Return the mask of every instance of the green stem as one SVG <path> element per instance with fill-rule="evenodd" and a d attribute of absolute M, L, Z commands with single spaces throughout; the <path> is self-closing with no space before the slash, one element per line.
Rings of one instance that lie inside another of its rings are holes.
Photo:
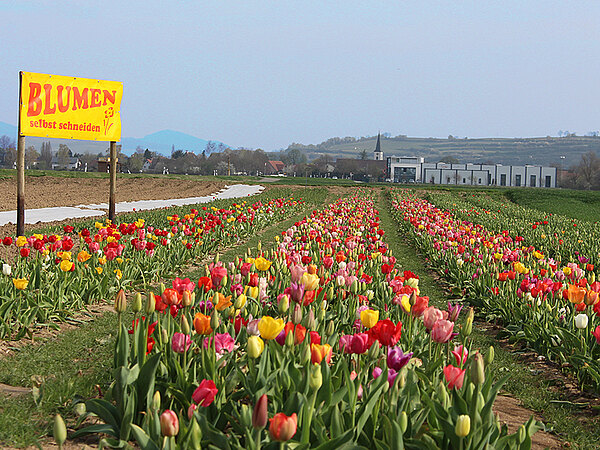
<path fill-rule="evenodd" d="M 303 416 L 303 421 L 301 443 L 304 444 L 308 444 L 310 439 L 310 430 L 314 408 L 315 400 L 316 402 L 317 390 L 311 396 L 310 402 L 308 407 L 307 414 Z"/>

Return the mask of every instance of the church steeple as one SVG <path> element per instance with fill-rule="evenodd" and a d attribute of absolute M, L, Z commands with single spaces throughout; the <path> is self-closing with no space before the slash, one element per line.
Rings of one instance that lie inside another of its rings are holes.
<path fill-rule="evenodd" d="M 383 153 L 381 149 L 380 134 L 379 132 L 378 134 L 377 141 L 375 150 L 374 151 L 374 158 L 376 161 L 383 160 Z"/>

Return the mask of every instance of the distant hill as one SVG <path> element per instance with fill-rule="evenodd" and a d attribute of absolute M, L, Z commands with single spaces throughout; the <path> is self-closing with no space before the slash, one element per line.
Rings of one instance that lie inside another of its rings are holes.
<path fill-rule="evenodd" d="M 205 150 L 208 140 L 203 139 L 177 131 L 169 130 L 163 130 L 148 135 L 142 138 L 123 137 L 121 141 L 122 149 L 123 153 L 130 155 L 135 151 L 138 146 L 161 154 L 165 156 L 170 156 L 173 145 L 176 150 L 185 150 L 200 153 Z M 99 153 L 108 150 L 108 142 L 83 141 L 79 140 L 55 139 L 51 139 L 52 146 L 54 150 L 58 149 L 60 144 L 66 144 L 75 153 Z M 17 127 L 4 122 L 0 122 L 0 136 L 5 135 L 17 140 Z M 37 148 L 41 147 L 41 143 L 49 139 L 43 138 L 28 137 L 25 145 L 33 145 Z M 228 147 L 219 141 L 212 141 L 215 145 L 216 152 Z"/>
<path fill-rule="evenodd" d="M 138 146 L 160 153 L 166 156 L 170 156 L 172 148 L 190 151 L 197 153 L 202 153 L 205 149 L 209 141 L 190 135 L 181 132 L 170 130 L 164 130 L 148 135 L 142 138 L 130 138 L 126 137 L 121 139 L 122 148 L 124 153 L 129 154 L 133 153 Z M 212 141 L 215 145 L 215 150 L 218 152 L 220 143 L 222 149 L 228 148 L 228 146 L 218 141 Z"/>
<path fill-rule="evenodd" d="M 445 157 L 451 156 L 463 163 L 471 162 L 476 163 L 490 162 L 508 165 L 512 164 L 555 165 L 565 168 L 579 163 L 582 154 L 594 150 L 600 157 L 600 137 L 585 137 L 579 136 L 531 138 L 493 138 L 461 139 L 415 138 L 397 136 L 399 137 L 381 138 L 381 146 L 385 156 L 423 156 L 426 162 L 436 162 Z M 310 161 L 322 155 L 327 155 L 333 158 L 358 158 L 362 151 L 366 150 L 368 158 L 372 160 L 376 142 L 376 136 L 357 139 L 353 138 L 334 138 L 317 145 L 291 144 L 287 150 L 296 148 L 304 152 Z"/>
<path fill-rule="evenodd" d="M 3 122 L 0 122 L 0 136 L 6 135 L 16 140 L 18 131 L 16 126 Z"/>

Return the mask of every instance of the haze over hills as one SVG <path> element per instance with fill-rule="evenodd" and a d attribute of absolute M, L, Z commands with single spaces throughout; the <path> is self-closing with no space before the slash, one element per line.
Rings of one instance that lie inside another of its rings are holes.
<path fill-rule="evenodd" d="M 600 155 L 600 136 L 580 136 L 521 138 L 414 138 L 401 135 L 394 137 L 382 137 L 381 143 L 384 156 L 423 156 L 427 162 L 436 162 L 445 157 L 452 157 L 463 163 L 484 163 L 550 165 L 566 168 L 578 164 L 582 154 L 592 151 Z M 123 137 L 121 142 L 124 154 L 131 155 L 138 146 L 144 149 L 148 149 L 170 157 L 172 148 L 191 151 L 198 154 L 205 150 L 208 140 L 173 130 L 162 130 L 140 138 Z M 367 154 L 367 158 L 372 160 L 376 142 L 376 135 L 359 138 L 350 137 L 329 139 L 319 144 L 306 145 L 297 143 L 291 144 L 286 150 L 298 149 L 305 153 L 309 161 L 325 155 L 333 159 L 342 158 L 359 158 L 364 149 Z M 56 150 L 61 143 L 68 145 L 74 153 L 98 153 L 107 151 L 108 143 L 102 142 L 52 139 L 52 146 Z M 16 139 L 17 127 L 0 121 L 0 136 L 7 135 Z M 35 145 L 39 150 L 42 142 L 49 139 L 27 137 L 27 145 Z M 218 141 L 213 141 L 216 153 L 229 147 Z"/>
<path fill-rule="evenodd" d="M 445 138 L 413 138 L 404 136 L 390 137 L 381 137 L 381 146 L 385 156 L 415 156 L 424 157 L 426 162 L 436 162 L 445 157 L 452 157 L 463 163 L 497 163 L 507 165 L 554 165 L 565 168 L 579 163 L 582 154 L 593 151 L 600 155 L 600 136 L 541 137 L 537 138 L 475 138 L 471 139 Z M 309 161 L 325 155 L 334 158 L 359 158 L 364 149 L 368 159 L 372 159 L 377 136 L 358 138 L 351 137 L 341 138 L 332 138 L 317 145 L 291 144 L 286 150 L 298 149 L 305 153 Z"/>
<path fill-rule="evenodd" d="M 148 149 L 166 156 L 170 156 L 173 146 L 175 150 L 180 150 L 192 151 L 198 154 L 204 151 L 209 141 L 181 132 L 170 130 L 163 130 L 148 135 L 141 138 L 125 137 L 121 138 L 122 152 L 130 156 L 138 146 L 144 149 Z M 106 151 L 108 147 L 108 142 L 102 142 L 60 139 L 51 139 L 52 147 L 56 150 L 60 144 L 66 144 L 75 153 L 98 153 Z M 17 127 L 0 121 L 0 136 L 6 135 L 16 140 L 17 134 Z M 48 140 L 47 138 L 29 137 L 26 139 L 27 145 L 33 145 L 37 148 L 41 147 L 41 143 Z M 212 141 L 214 144 L 214 151 L 219 152 L 229 147 L 220 141 Z"/>

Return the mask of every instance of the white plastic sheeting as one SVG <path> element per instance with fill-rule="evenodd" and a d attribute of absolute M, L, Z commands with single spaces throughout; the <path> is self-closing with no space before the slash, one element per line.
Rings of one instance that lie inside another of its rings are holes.
<path fill-rule="evenodd" d="M 180 206 L 211 202 L 217 199 L 228 199 L 245 197 L 256 194 L 262 191 L 264 187 L 260 185 L 248 185 L 238 184 L 236 185 L 228 186 L 216 194 L 212 194 L 207 196 L 165 200 L 156 200 L 125 202 L 116 203 L 115 207 L 116 213 L 155 209 L 176 206 Z M 76 207 L 61 207 L 30 209 L 25 210 L 25 222 L 29 224 L 33 224 L 41 222 L 46 222 L 59 221 L 67 219 L 92 217 L 104 215 L 108 209 L 108 203 L 100 203 L 102 204 L 80 205 Z M 12 223 L 16 223 L 16 210 L 11 211 L 0 212 L 0 226 Z"/>

